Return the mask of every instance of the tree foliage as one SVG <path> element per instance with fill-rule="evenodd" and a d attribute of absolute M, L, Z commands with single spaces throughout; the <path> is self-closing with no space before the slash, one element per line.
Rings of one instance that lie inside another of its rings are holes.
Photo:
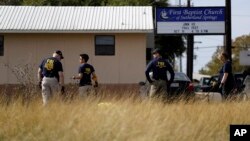
<path fill-rule="evenodd" d="M 232 60 L 233 72 L 243 72 L 245 71 L 249 73 L 250 71 L 250 66 L 244 66 L 240 65 L 239 60 L 240 59 L 239 57 L 240 51 L 249 50 L 250 48 L 250 35 L 244 35 L 239 37 L 237 37 L 234 42 L 233 40 L 232 47 L 233 45 L 232 54 Z M 211 75 L 213 74 L 217 74 L 219 69 L 221 68 L 221 64 L 218 58 L 217 59 L 218 53 L 219 53 L 223 51 L 223 49 L 221 48 L 219 49 L 217 49 L 215 53 L 214 53 L 211 61 L 207 64 L 206 64 L 205 68 L 201 69 L 199 72 L 202 74 L 207 74 Z"/>
<path fill-rule="evenodd" d="M 21 5 L 23 0 L 0 0 L 0 5 Z"/>
<path fill-rule="evenodd" d="M 206 64 L 205 68 L 202 68 L 199 72 L 199 73 L 204 74 L 211 75 L 218 74 L 219 70 L 222 66 L 221 62 L 218 58 L 219 52 L 220 54 L 223 50 L 222 46 L 221 48 L 217 48 L 217 49 L 213 55 L 211 59 L 211 61 Z"/>
<path fill-rule="evenodd" d="M 40 6 L 44 5 L 46 0 L 23 0 L 22 5 L 26 5 L 35 6 Z"/>
<path fill-rule="evenodd" d="M 240 51 L 245 51 L 250 50 L 250 33 L 249 35 L 245 35 L 238 37 L 237 37 L 233 43 L 233 48 L 234 46 L 232 53 L 233 51 L 232 59 L 233 57 L 233 70 L 236 72 L 241 72 L 246 71 L 250 72 L 250 66 L 244 66 L 240 65 Z"/>
<path fill-rule="evenodd" d="M 174 61 L 175 57 L 178 57 L 182 55 L 182 54 L 185 50 L 185 45 L 184 40 L 182 36 L 173 36 L 161 35 L 157 35 L 155 38 L 155 42 L 156 48 L 161 48 L 163 51 L 164 52 L 163 57 L 169 59 L 170 61 Z"/>
<path fill-rule="evenodd" d="M 166 6 L 167 4 L 167 0 L 160 0 L 157 2 L 154 1 L 156 0 L 1 0 L 0 3 L 0 5 L 17 5 L 36 6 L 129 6 L 144 6 L 148 5 L 159 6 Z"/>

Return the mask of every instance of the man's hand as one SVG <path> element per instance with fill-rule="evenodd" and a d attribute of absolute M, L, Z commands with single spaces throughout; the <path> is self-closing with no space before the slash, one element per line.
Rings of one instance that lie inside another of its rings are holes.
<path fill-rule="evenodd" d="M 61 94 L 64 94 L 65 92 L 65 87 L 63 86 L 61 86 Z"/>
<path fill-rule="evenodd" d="M 155 81 L 148 81 L 151 86 L 154 82 Z"/>
<path fill-rule="evenodd" d="M 168 82 L 167 85 L 168 90 L 169 89 L 171 85 L 172 84 Z"/>
<path fill-rule="evenodd" d="M 219 89 L 222 89 L 224 85 L 224 83 L 222 83 L 219 85 Z"/>
<path fill-rule="evenodd" d="M 39 89 L 42 89 L 42 81 L 39 81 L 38 85 Z"/>
<path fill-rule="evenodd" d="M 93 86 L 95 87 L 98 87 L 98 82 L 96 80 Z"/>

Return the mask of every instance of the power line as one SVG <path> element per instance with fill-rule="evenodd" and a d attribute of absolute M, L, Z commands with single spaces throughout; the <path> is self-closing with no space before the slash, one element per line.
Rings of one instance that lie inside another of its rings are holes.
<path fill-rule="evenodd" d="M 204 47 L 194 47 L 194 49 L 202 49 L 209 48 L 213 48 L 224 47 L 222 46 L 208 46 Z"/>
<path fill-rule="evenodd" d="M 222 48 L 225 46 L 209 46 L 203 47 L 205 46 L 201 47 L 194 47 L 194 49 L 200 49 L 213 48 Z M 246 48 L 244 49 L 250 48 L 250 46 L 246 47 L 247 46 L 232 46 L 232 49 L 241 48 Z"/>
<path fill-rule="evenodd" d="M 204 37 L 204 36 L 201 38 L 209 39 L 210 40 L 223 41 L 223 39 L 219 40 L 221 39 L 216 38 Z M 215 35 L 218 36 L 220 35 Z"/>
<path fill-rule="evenodd" d="M 231 16 L 238 17 L 250 17 L 250 15 L 233 15 Z"/>

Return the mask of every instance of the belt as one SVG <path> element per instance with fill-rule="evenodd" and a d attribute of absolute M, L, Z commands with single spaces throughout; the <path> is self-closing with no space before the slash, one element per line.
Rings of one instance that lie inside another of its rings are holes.
<path fill-rule="evenodd" d="M 159 80 L 166 81 L 166 79 L 155 79 L 158 81 Z"/>
<path fill-rule="evenodd" d="M 43 76 L 46 78 L 57 78 L 54 76 Z"/>
<path fill-rule="evenodd" d="M 86 84 L 79 84 L 80 88 L 82 86 L 91 86 L 93 84 L 89 83 L 84 83 Z"/>

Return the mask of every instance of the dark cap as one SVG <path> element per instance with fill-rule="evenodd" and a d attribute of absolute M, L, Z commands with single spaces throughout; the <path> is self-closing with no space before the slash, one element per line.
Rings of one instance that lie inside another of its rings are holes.
<path fill-rule="evenodd" d="M 161 56 L 162 51 L 160 50 L 162 49 L 156 48 L 152 51 L 152 55 L 153 54 L 159 53 Z"/>
<path fill-rule="evenodd" d="M 64 58 L 62 52 L 60 50 L 56 50 L 55 53 L 59 55 L 60 55 L 61 59 L 63 59 Z"/>

